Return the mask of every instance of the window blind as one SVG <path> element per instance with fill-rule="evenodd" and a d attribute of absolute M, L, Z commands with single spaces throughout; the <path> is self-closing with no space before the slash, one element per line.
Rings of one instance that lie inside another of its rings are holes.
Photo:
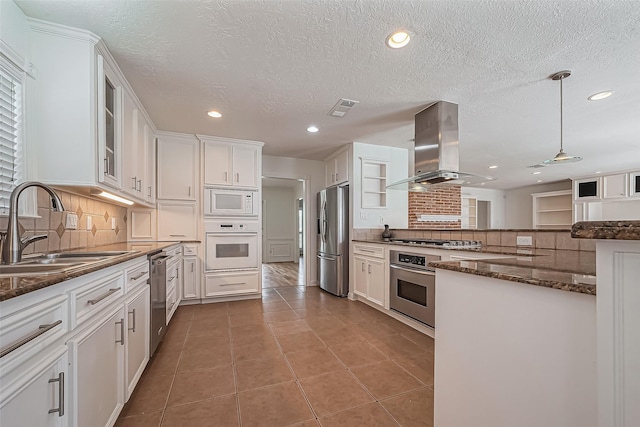
<path fill-rule="evenodd" d="M 22 84 L 19 78 L 0 62 L 0 213 L 7 213 L 9 205 L 9 197 L 16 183 L 21 177 L 23 163 L 22 158 L 21 130 L 22 118 Z"/>

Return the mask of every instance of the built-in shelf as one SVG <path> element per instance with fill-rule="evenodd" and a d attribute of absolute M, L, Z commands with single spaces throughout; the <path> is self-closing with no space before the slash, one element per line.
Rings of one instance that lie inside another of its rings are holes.
<path fill-rule="evenodd" d="M 477 199 L 472 197 L 462 197 L 462 204 L 461 208 L 462 212 L 462 228 L 467 229 L 477 229 Z"/>
<path fill-rule="evenodd" d="M 388 162 L 362 158 L 362 187 L 361 191 L 362 201 L 362 208 L 386 208 L 387 203 L 386 196 L 387 174 Z"/>
<path fill-rule="evenodd" d="M 554 228 L 570 228 L 573 222 L 572 205 L 573 207 L 573 198 L 571 190 L 564 190 L 549 192 L 532 194 L 533 200 L 533 228 L 537 229 Z"/>

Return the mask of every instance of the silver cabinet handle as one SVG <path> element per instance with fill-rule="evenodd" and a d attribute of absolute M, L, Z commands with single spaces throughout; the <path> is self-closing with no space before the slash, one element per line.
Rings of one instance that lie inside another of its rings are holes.
<path fill-rule="evenodd" d="M 148 274 L 148 271 L 141 272 L 138 276 L 132 277 L 128 280 L 132 281 L 135 281 L 141 278 L 147 274 Z"/>
<path fill-rule="evenodd" d="M 134 191 L 137 190 L 136 181 L 137 183 L 136 178 L 138 177 L 133 177 L 131 178 L 133 182 L 132 188 Z"/>
<path fill-rule="evenodd" d="M 368 273 L 371 274 L 371 265 L 369 265 L 368 268 Z"/>
<path fill-rule="evenodd" d="M 435 276 L 435 271 L 431 270 L 424 270 L 410 269 L 401 267 L 394 265 L 390 265 L 390 268 L 403 271 L 422 275 Z"/>
<path fill-rule="evenodd" d="M 58 382 L 58 386 L 59 402 L 58 408 L 48 410 L 49 415 L 57 412 L 59 417 L 64 417 L 64 407 L 65 393 L 64 376 L 64 372 L 60 372 L 58 378 L 48 379 L 48 383 Z"/>
<path fill-rule="evenodd" d="M 188 186 L 188 195 L 190 198 L 191 194 L 191 186 Z"/>
<path fill-rule="evenodd" d="M 173 276 L 169 279 L 169 282 L 171 282 L 177 277 Z"/>
<path fill-rule="evenodd" d="M 116 340 L 115 343 L 119 343 L 122 345 L 124 345 L 124 337 L 125 333 L 124 328 L 124 320 L 122 317 L 121 320 L 114 323 L 120 325 L 121 337 L 121 339 L 120 340 Z"/>
<path fill-rule="evenodd" d="M 239 282 L 235 283 L 223 283 L 218 286 L 230 286 L 239 285 L 243 285 L 246 283 L 244 282 Z"/>
<path fill-rule="evenodd" d="M 140 178 L 137 182 L 138 184 L 138 189 L 137 187 L 136 191 L 141 192 L 142 186 L 142 182 Z"/>
<path fill-rule="evenodd" d="M 49 324 L 39 326 L 38 330 L 32 333 L 20 340 L 12 344 L 5 348 L 0 351 L 0 359 L 23 345 L 29 342 L 43 334 L 52 329 L 56 326 L 62 323 L 62 320 L 57 320 L 56 322 Z"/>
<path fill-rule="evenodd" d="M 365 270 L 365 263 L 362 263 L 362 272 L 366 271 Z"/>
<path fill-rule="evenodd" d="M 136 325 L 136 309 L 133 309 L 132 311 L 127 314 L 132 314 L 133 318 L 132 323 L 132 327 L 127 329 L 132 332 L 135 333 Z"/>
<path fill-rule="evenodd" d="M 360 252 L 371 253 L 375 253 L 375 251 L 373 250 L 364 249 L 358 248 L 357 251 Z"/>
<path fill-rule="evenodd" d="M 180 268 L 177 268 L 176 271 L 176 279 L 179 279 L 180 277 Z"/>
<path fill-rule="evenodd" d="M 191 264 L 191 273 L 194 273 L 194 265 L 196 264 L 192 263 Z"/>
<path fill-rule="evenodd" d="M 116 292 L 120 290 L 120 288 L 111 288 L 106 292 L 97 298 L 96 299 L 88 300 L 88 304 L 94 305 L 111 295 Z"/>
<path fill-rule="evenodd" d="M 227 182 L 228 182 L 228 172 L 226 171 L 223 173 L 225 174 L 224 177 L 225 175 L 224 181 Z"/>
<path fill-rule="evenodd" d="M 239 183 L 239 173 L 236 173 L 236 183 Z"/>
<path fill-rule="evenodd" d="M 335 177 L 336 183 L 339 179 L 339 174 L 337 173 L 336 172 Z"/>
<path fill-rule="evenodd" d="M 170 234 L 171 237 L 184 237 L 187 235 L 183 234 Z"/>
<path fill-rule="evenodd" d="M 148 197 L 151 197 L 152 196 L 151 191 L 151 186 L 148 186 Z"/>

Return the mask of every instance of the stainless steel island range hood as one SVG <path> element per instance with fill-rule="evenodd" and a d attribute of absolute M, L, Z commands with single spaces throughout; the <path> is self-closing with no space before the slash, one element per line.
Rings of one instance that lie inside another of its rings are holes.
<path fill-rule="evenodd" d="M 443 101 L 438 101 L 415 115 L 415 173 L 413 177 L 391 184 L 386 188 L 410 191 L 427 191 L 432 188 L 445 185 L 471 185 L 494 180 L 495 178 L 467 173 L 459 171 L 459 161 L 458 146 L 459 142 L 458 119 L 458 104 Z"/>

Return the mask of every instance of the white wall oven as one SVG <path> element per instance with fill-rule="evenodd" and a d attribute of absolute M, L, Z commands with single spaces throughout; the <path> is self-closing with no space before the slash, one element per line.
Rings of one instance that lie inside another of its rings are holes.
<path fill-rule="evenodd" d="M 205 187 L 204 194 L 204 213 L 205 217 L 240 216 L 258 216 L 258 191 L 224 189 Z"/>
<path fill-rule="evenodd" d="M 258 220 L 247 220 L 227 219 L 205 220 L 205 272 L 246 269 L 256 269 L 259 265 L 259 238 L 258 234 L 260 227 Z"/>
<path fill-rule="evenodd" d="M 440 256 L 416 254 L 403 251 L 390 251 L 390 308 L 394 310 L 435 328 L 435 270 L 429 266 L 429 262 L 441 260 Z"/>

